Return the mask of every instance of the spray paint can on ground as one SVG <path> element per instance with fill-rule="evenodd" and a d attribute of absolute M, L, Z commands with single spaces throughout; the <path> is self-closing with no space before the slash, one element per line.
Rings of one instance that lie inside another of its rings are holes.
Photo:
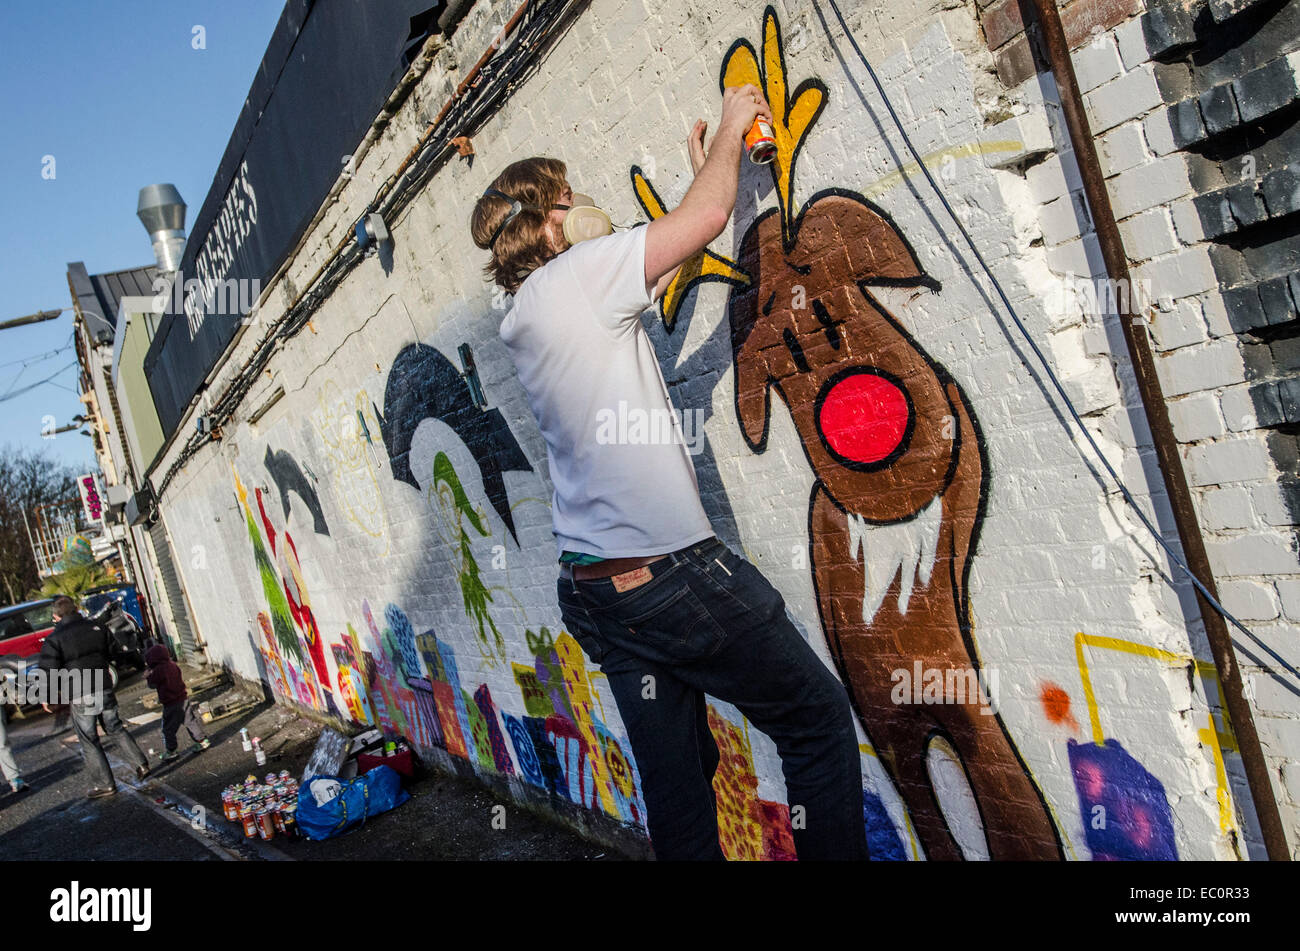
<path fill-rule="evenodd" d="M 753 124 L 745 137 L 745 144 L 749 160 L 754 164 L 763 165 L 771 163 L 777 155 L 777 148 L 772 126 L 762 115 L 756 117 Z"/>
<path fill-rule="evenodd" d="M 245 752 L 251 751 L 253 747 L 248 732 L 247 728 L 241 728 L 240 733 L 242 743 L 242 747 Z"/>
<path fill-rule="evenodd" d="M 267 760 L 266 753 L 261 747 L 260 738 L 254 737 L 252 740 L 252 746 L 255 756 L 257 765 L 264 765 Z"/>

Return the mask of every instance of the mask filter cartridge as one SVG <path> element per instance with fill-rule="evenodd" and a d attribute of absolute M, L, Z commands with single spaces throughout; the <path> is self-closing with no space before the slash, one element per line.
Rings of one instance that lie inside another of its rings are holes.
<path fill-rule="evenodd" d="M 613 230 L 611 220 L 606 212 L 595 206 L 594 200 L 588 196 L 580 193 L 574 193 L 572 205 L 565 216 L 563 224 L 563 233 L 566 240 L 572 245 L 587 240 L 611 234 Z"/>

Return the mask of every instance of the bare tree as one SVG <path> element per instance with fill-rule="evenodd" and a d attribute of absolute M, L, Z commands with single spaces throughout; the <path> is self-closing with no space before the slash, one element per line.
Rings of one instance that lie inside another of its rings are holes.
<path fill-rule="evenodd" d="M 47 449 L 39 452 L 5 445 L 0 451 L 0 587 L 8 605 L 23 600 L 26 592 L 38 587 L 40 579 L 24 521 L 37 505 L 59 502 L 76 496 L 77 471 L 58 461 Z"/>

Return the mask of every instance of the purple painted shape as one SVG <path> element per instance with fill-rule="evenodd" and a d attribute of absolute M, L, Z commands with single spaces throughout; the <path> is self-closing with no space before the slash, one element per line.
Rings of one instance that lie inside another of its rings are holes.
<path fill-rule="evenodd" d="M 1162 784 L 1125 750 L 1117 740 L 1107 739 L 1104 744 L 1080 744 L 1071 739 L 1068 743 L 1068 752 L 1088 845 L 1095 860 L 1178 860 L 1171 810 Z"/>

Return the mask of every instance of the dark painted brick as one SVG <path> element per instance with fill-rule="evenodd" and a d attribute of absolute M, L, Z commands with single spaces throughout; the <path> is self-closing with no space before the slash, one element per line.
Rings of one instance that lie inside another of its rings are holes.
<path fill-rule="evenodd" d="M 1298 315 L 1288 287 L 1288 278 L 1284 276 L 1259 284 L 1259 293 L 1262 306 L 1269 325 L 1279 325 L 1294 320 Z"/>
<path fill-rule="evenodd" d="M 1060 14 L 1068 46 L 1074 49 L 1091 40 L 1094 28 L 1099 27 L 1103 30 L 1109 30 L 1143 10 L 1142 0 L 1075 0 Z"/>
<path fill-rule="evenodd" d="M 1192 17 L 1177 0 L 1153 0 L 1141 21 L 1144 38 L 1149 53 L 1155 58 L 1190 45 L 1196 41 Z"/>
<path fill-rule="evenodd" d="M 1300 447 L 1297 443 L 1296 436 L 1275 429 L 1266 432 L 1266 442 L 1275 465 L 1280 472 L 1295 476 L 1300 469 Z"/>
<path fill-rule="evenodd" d="M 1169 121 L 1174 142 L 1180 150 L 1205 139 L 1208 134 L 1202 117 L 1198 100 L 1191 98 L 1173 104 L 1168 111 Z"/>
<path fill-rule="evenodd" d="M 1264 427 L 1276 426 L 1288 421 L 1281 402 L 1279 391 L 1275 382 L 1266 382 L 1253 385 L 1249 388 L 1249 392 L 1259 426 Z"/>
<path fill-rule="evenodd" d="M 1289 378 L 1285 382 L 1300 385 L 1300 350 L 1300 337 L 1290 337 L 1274 340 L 1270 345 L 1272 352 L 1275 372 L 1279 375 L 1285 375 Z M 1300 390 L 1290 391 L 1283 388 L 1282 392 L 1284 408 L 1288 406 L 1287 399 L 1287 393 L 1292 391 L 1292 395 L 1300 395 Z M 1279 381 L 1280 387 L 1284 381 Z"/>
<path fill-rule="evenodd" d="M 1282 411 L 1288 421 L 1293 422 L 1300 421 L 1300 378 L 1293 377 L 1288 379 L 1277 381 L 1276 386 Z"/>
<path fill-rule="evenodd" d="M 1300 481 L 1288 479 L 1280 479 L 1279 484 L 1287 509 L 1291 516 L 1294 524 L 1300 524 Z"/>
<path fill-rule="evenodd" d="M 1199 101 L 1202 116 L 1208 133 L 1212 135 L 1234 128 L 1241 123 L 1232 87 L 1229 82 L 1214 87 L 1201 95 Z"/>
<path fill-rule="evenodd" d="M 981 12 L 980 21 L 984 31 L 988 48 L 994 50 L 1002 46 L 1018 34 L 1023 33 L 1024 24 L 1020 11 L 1019 0 L 1000 0 Z"/>
<path fill-rule="evenodd" d="M 1252 181 L 1247 181 L 1223 190 L 1233 216 L 1241 227 L 1248 227 L 1267 219 L 1269 214 L 1258 194 L 1256 183 Z"/>
<path fill-rule="evenodd" d="M 1261 68 L 1252 71 L 1233 82 L 1239 112 L 1243 121 L 1249 122 L 1280 110 L 1296 100 L 1297 88 L 1295 75 L 1286 59 L 1279 59 Z"/>
<path fill-rule="evenodd" d="M 1257 244 L 1243 245 L 1241 250 L 1242 260 L 1255 282 L 1286 276 L 1300 270 L 1300 233 L 1288 228 L 1292 233 L 1273 240 L 1264 240 Z M 1249 283 L 1248 279 L 1239 279 L 1225 283 L 1228 285 Z"/>
<path fill-rule="evenodd" d="M 1221 23 L 1263 1 L 1261 0 L 1209 0 L 1208 6 L 1215 21 Z"/>
<path fill-rule="evenodd" d="M 1270 380 L 1274 377 L 1273 370 L 1274 366 L 1272 353 L 1268 345 L 1264 343 L 1257 343 L 1243 342 L 1241 349 L 1244 366 L 1246 381 Z"/>
<path fill-rule="evenodd" d="M 1193 200 L 1206 239 L 1213 240 L 1237 230 L 1238 225 L 1226 196 L 1226 189 L 1195 196 Z"/>
<path fill-rule="evenodd" d="M 1262 181 L 1261 188 L 1264 202 L 1271 217 L 1278 217 L 1300 210 L 1300 163 L 1270 172 Z"/>
<path fill-rule="evenodd" d="M 1267 325 L 1267 320 L 1263 310 L 1256 284 L 1243 287 L 1235 287 L 1225 290 L 1222 294 L 1229 322 L 1235 332 L 1239 334 L 1249 332 Z"/>
<path fill-rule="evenodd" d="M 1037 72 L 1028 38 L 1022 34 L 997 52 L 994 57 L 997 71 L 1000 79 L 1005 86 L 1013 88 L 1032 76 Z"/>

